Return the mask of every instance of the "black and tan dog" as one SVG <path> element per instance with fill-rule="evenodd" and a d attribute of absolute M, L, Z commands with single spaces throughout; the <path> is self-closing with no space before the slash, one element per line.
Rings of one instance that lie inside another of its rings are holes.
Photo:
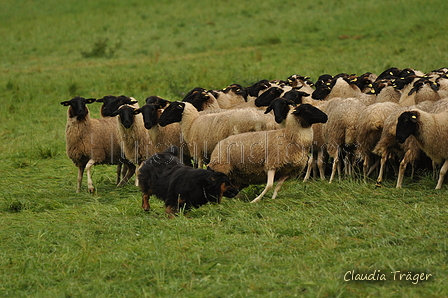
<path fill-rule="evenodd" d="M 232 198 L 238 194 L 238 189 L 233 186 L 228 178 L 225 174 L 208 169 L 194 169 L 183 164 L 177 156 L 179 152 L 177 146 L 171 146 L 162 153 L 158 153 L 150 157 L 140 169 L 139 180 L 139 185 L 142 192 L 142 208 L 146 211 L 150 209 L 149 200 L 150 195 L 154 195 L 165 202 L 166 212 L 170 214 L 175 214 L 181 208 L 189 209 L 193 207 L 197 208 L 209 202 L 220 203 L 222 196 Z"/>

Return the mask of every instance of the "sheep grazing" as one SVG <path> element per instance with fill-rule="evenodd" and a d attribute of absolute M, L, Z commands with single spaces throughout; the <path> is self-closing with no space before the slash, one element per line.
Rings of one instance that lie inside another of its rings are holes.
<path fill-rule="evenodd" d="M 448 131 L 448 112 L 444 112 L 433 114 L 417 109 L 412 109 L 411 111 L 403 112 L 398 119 L 396 131 L 396 138 L 399 143 L 404 143 L 409 136 L 413 135 L 421 148 L 432 161 L 437 164 L 443 163 L 439 173 L 439 178 L 435 189 L 441 189 L 445 175 L 448 170 L 448 153 L 447 149 L 448 145 L 447 139 L 442 136 L 444 132 Z"/>
<path fill-rule="evenodd" d="M 68 101 L 61 102 L 61 105 L 69 107 L 67 113 L 66 136 L 66 151 L 68 156 L 75 164 L 78 168 L 77 191 L 80 192 L 84 168 L 87 172 L 88 186 L 88 192 L 94 192 L 94 188 L 91 176 L 91 167 L 96 164 L 115 164 L 124 163 L 128 165 L 128 170 L 125 176 L 118 184 L 118 186 L 123 186 L 135 172 L 135 166 L 129 161 L 123 158 L 118 141 L 116 132 L 117 128 L 116 120 L 112 118 L 108 118 L 94 119 L 90 118 L 89 110 L 86 105 L 95 102 L 95 99 L 86 99 L 82 97 L 75 97 Z"/>
<path fill-rule="evenodd" d="M 151 156 L 156 153 L 155 147 L 151 141 L 143 122 L 143 117 L 138 110 L 128 105 L 122 105 L 118 110 L 111 114 L 112 117 L 117 116 L 118 135 L 124 155 L 127 159 L 140 168 L 143 162 Z M 135 184 L 138 185 L 138 179 L 136 179 Z"/>
<path fill-rule="evenodd" d="M 177 213 L 180 208 L 184 208 L 187 210 L 193 207 L 197 208 L 209 202 L 220 203 L 222 196 L 232 198 L 238 194 L 238 189 L 233 186 L 228 177 L 224 174 L 210 170 L 200 169 L 193 169 L 182 164 L 178 157 L 179 152 L 177 146 L 172 146 L 163 152 L 155 154 L 148 159 L 142 167 L 139 176 L 139 180 L 141 181 L 140 188 L 142 192 L 142 208 L 146 211 L 150 209 L 149 200 L 150 195 L 154 195 L 165 202 L 166 212 L 171 215 Z"/>
<path fill-rule="evenodd" d="M 295 177 L 304 169 L 307 163 L 309 150 L 313 139 L 313 133 L 311 127 L 312 123 L 327 122 L 327 114 L 308 104 L 302 104 L 291 111 L 286 117 L 284 129 L 259 132 L 251 132 L 230 136 L 220 141 L 212 153 L 209 168 L 227 174 L 237 185 L 242 186 L 249 184 L 261 184 L 267 181 L 267 185 L 261 194 L 251 202 L 258 202 L 272 187 L 274 182 L 278 177 L 278 183 L 271 198 L 275 198 L 283 182 L 290 177 Z"/>
<path fill-rule="evenodd" d="M 257 131 L 275 129 L 279 128 L 279 125 L 273 121 L 273 117 L 269 114 L 265 115 L 260 111 L 254 108 L 240 109 L 231 110 L 219 113 L 204 114 L 200 114 L 193 105 L 187 102 L 172 102 L 164 111 L 159 119 L 159 123 L 162 127 L 175 122 L 180 122 L 181 131 L 189 147 L 190 154 L 197 163 L 198 167 L 202 167 L 203 161 L 208 159 L 213 149 L 219 141 L 231 135 L 237 134 L 250 131 Z"/>

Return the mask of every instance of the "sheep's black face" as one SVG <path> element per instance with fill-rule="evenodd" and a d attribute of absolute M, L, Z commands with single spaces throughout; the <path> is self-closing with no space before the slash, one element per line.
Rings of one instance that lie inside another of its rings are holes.
<path fill-rule="evenodd" d="M 121 108 L 117 111 L 112 114 L 111 116 L 115 116 L 119 115 L 120 117 L 120 121 L 125 128 L 128 129 L 131 127 L 134 122 L 134 116 L 139 113 L 139 112 L 135 109 L 131 107 L 127 106 Z"/>
<path fill-rule="evenodd" d="M 404 143 L 409 136 L 417 131 L 419 114 L 417 111 L 412 111 L 408 112 L 404 112 L 399 116 L 397 125 L 396 130 L 396 138 L 397 142 L 402 143 Z"/>
<path fill-rule="evenodd" d="M 154 104 L 147 104 L 136 110 L 137 114 L 138 112 L 142 113 L 145 128 L 149 130 L 150 129 L 155 125 L 158 123 L 158 106 Z"/>
<path fill-rule="evenodd" d="M 292 89 L 284 94 L 283 96 L 285 99 L 293 101 L 296 104 L 301 104 L 303 99 L 303 97 L 307 97 L 311 95 L 307 93 L 302 91 L 298 91 L 297 89 Z"/>
<path fill-rule="evenodd" d="M 260 81 L 251 86 L 245 88 L 248 94 L 249 95 L 253 97 L 257 97 L 260 91 L 263 90 L 264 90 L 270 87 L 270 84 L 268 80 L 260 80 Z"/>
<path fill-rule="evenodd" d="M 265 114 L 269 113 L 272 109 L 274 112 L 275 121 L 280 124 L 286 118 L 288 114 L 290 109 L 290 105 L 294 105 L 294 102 L 281 97 L 279 97 L 274 100 L 268 107 L 265 112 Z"/>
<path fill-rule="evenodd" d="M 157 96 L 150 96 L 145 99 L 146 104 L 154 104 L 160 106 L 161 106 L 161 109 L 169 104 L 169 101 Z"/>
<path fill-rule="evenodd" d="M 83 120 L 86 116 L 88 114 L 88 110 L 85 104 L 89 104 L 95 102 L 95 99 L 91 98 L 90 99 L 86 99 L 82 97 L 77 97 L 73 98 L 69 101 L 64 101 L 59 104 L 66 106 L 70 106 L 69 112 L 70 112 L 70 118 L 77 117 L 77 120 Z"/>
<path fill-rule="evenodd" d="M 100 99 L 97 99 L 96 102 L 100 102 L 104 104 L 102 105 L 101 109 L 101 113 L 103 117 L 111 117 L 114 112 L 118 110 L 119 107 L 125 104 L 129 104 L 131 105 L 137 103 L 137 101 L 135 101 L 130 98 L 123 95 L 117 97 L 117 96 L 108 95 Z"/>
<path fill-rule="evenodd" d="M 293 113 L 295 115 L 299 118 L 301 119 L 302 128 L 303 127 L 308 127 L 315 123 L 326 123 L 328 119 L 327 115 L 319 109 L 309 104 L 302 104 L 295 109 Z"/>
<path fill-rule="evenodd" d="M 182 119 L 183 112 L 185 108 L 185 103 L 181 102 L 173 102 L 166 108 L 162 114 L 159 119 L 159 123 L 161 126 L 165 126 L 172 123 L 179 122 L 182 120 Z"/>
<path fill-rule="evenodd" d="M 196 87 L 187 94 L 182 101 L 191 103 L 198 111 L 202 111 L 202 107 L 204 102 L 208 101 L 210 99 L 210 95 L 208 93 L 204 88 Z"/>
<path fill-rule="evenodd" d="M 318 100 L 324 100 L 328 95 L 331 91 L 330 83 L 325 83 L 325 84 L 321 86 L 316 88 L 316 89 L 312 94 L 312 98 Z"/>
<path fill-rule="evenodd" d="M 259 96 L 257 98 L 255 101 L 255 105 L 258 107 L 265 106 L 269 106 L 272 101 L 277 98 L 283 93 L 283 89 L 278 87 L 272 87 L 270 88 L 264 92 Z"/>

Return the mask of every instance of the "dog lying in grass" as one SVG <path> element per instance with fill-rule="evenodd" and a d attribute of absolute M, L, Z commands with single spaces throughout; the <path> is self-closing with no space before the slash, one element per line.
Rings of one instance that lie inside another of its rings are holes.
<path fill-rule="evenodd" d="M 208 169 L 194 169 L 183 164 L 178 157 L 179 151 L 176 146 L 171 146 L 163 152 L 155 154 L 148 159 L 140 169 L 139 180 L 139 186 L 142 192 L 142 208 L 146 211 L 150 210 L 149 199 L 150 195 L 154 195 L 165 202 L 166 213 L 170 214 L 174 214 L 178 212 L 180 208 L 191 209 L 192 207 L 197 208 L 209 202 L 220 203 L 223 195 L 230 198 L 237 196 L 239 190 L 232 185 L 227 175 Z"/>

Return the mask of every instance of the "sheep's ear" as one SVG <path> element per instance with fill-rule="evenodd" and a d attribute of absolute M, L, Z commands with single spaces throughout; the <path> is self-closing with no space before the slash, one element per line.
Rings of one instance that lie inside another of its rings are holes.
<path fill-rule="evenodd" d="M 131 101 L 130 100 L 129 105 L 133 105 L 138 103 L 138 101 L 134 100 L 136 101 Z"/>
<path fill-rule="evenodd" d="M 272 108 L 273 109 L 271 105 L 269 106 L 268 107 L 264 113 L 264 114 L 268 114 L 271 110 L 272 112 Z"/>
<path fill-rule="evenodd" d="M 117 110 L 109 115 L 111 116 L 109 117 L 114 117 L 118 115 L 119 114 L 119 110 Z"/>
<path fill-rule="evenodd" d="M 416 88 L 414 87 L 409 91 L 408 96 L 412 95 L 415 91 L 416 93 Z"/>
<path fill-rule="evenodd" d="M 134 109 L 133 112 L 134 115 L 140 114 L 141 113 L 141 109 Z"/>
<path fill-rule="evenodd" d="M 432 81 L 430 85 L 431 89 L 432 89 L 437 92 L 439 90 L 439 86 L 441 86 L 437 83 L 433 82 Z"/>
<path fill-rule="evenodd" d="M 102 98 L 98 99 L 96 99 L 96 102 L 100 102 L 103 103 L 104 101 L 104 99 Z"/>
<path fill-rule="evenodd" d="M 416 123 L 418 119 L 418 114 L 412 114 L 410 118 L 410 121 L 414 123 Z"/>
<path fill-rule="evenodd" d="M 60 103 L 60 104 L 64 106 L 68 106 L 72 103 L 69 101 L 64 101 Z"/>
<path fill-rule="evenodd" d="M 88 98 L 90 99 L 86 99 L 86 104 L 90 104 L 96 101 L 96 99 L 94 98 Z"/>

